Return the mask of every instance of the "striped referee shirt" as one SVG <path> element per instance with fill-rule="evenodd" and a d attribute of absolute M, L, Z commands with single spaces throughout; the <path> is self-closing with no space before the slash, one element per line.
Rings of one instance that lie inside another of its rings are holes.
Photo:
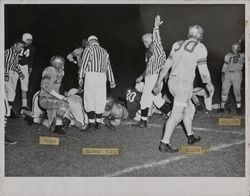
<path fill-rule="evenodd" d="M 153 42 L 151 47 L 150 48 L 151 56 L 145 55 L 146 56 L 145 60 L 146 64 L 146 75 L 159 74 L 159 73 L 163 66 L 166 60 L 166 55 L 164 50 L 162 46 L 161 38 L 160 37 L 159 28 L 154 28 L 153 31 Z"/>
<path fill-rule="evenodd" d="M 88 72 L 95 72 L 106 73 L 109 81 L 112 84 L 116 83 L 115 82 L 111 66 L 109 58 L 109 55 L 105 49 L 101 47 L 98 43 L 95 43 L 85 49 L 82 58 L 82 65 L 81 65 L 79 78 L 82 78 L 85 73 Z"/>
<path fill-rule="evenodd" d="M 13 47 L 10 48 L 5 50 L 5 61 L 4 68 L 5 68 L 4 70 L 5 74 L 9 74 L 10 70 L 16 71 L 18 74 L 22 73 L 20 68 L 18 64 L 18 55 L 19 55 L 13 48 Z"/>

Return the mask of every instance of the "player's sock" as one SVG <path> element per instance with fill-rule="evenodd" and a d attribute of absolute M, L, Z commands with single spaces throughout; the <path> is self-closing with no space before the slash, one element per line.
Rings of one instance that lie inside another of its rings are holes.
<path fill-rule="evenodd" d="M 144 108 L 146 109 L 141 109 L 141 120 L 146 121 L 147 121 L 148 111 L 149 108 Z"/>
<path fill-rule="evenodd" d="M 160 109 L 159 107 L 160 111 L 161 111 L 166 115 L 168 116 L 170 111 L 171 111 L 172 108 L 171 105 L 167 102 L 165 103 L 164 104 Z"/>
<path fill-rule="evenodd" d="M 237 102 L 237 104 L 236 104 L 238 109 L 241 108 L 241 103 Z"/>
<path fill-rule="evenodd" d="M 22 106 L 23 108 L 27 108 L 27 92 L 26 91 L 22 91 Z"/>
<path fill-rule="evenodd" d="M 193 104 L 194 102 L 195 107 L 197 108 L 200 104 L 198 97 L 196 95 L 192 95 L 192 99 L 191 97 Z"/>
<path fill-rule="evenodd" d="M 91 112 L 87 112 L 88 120 L 89 118 L 89 123 L 90 123 L 94 124 L 95 122 L 95 112 L 93 111 L 89 111 Z"/>
<path fill-rule="evenodd" d="M 97 123 L 101 123 L 102 121 L 102 114 L 96 114 L 96 121 Z"/>
<path fill-rule="evenodd" d="M 55 125 L 62 125 L 63 123 L 62 124 L 62 119 L 58 117 L 56 117 L 56 121 Z"/>
<path fill-rule="evenodd" d="M 13 102 L 12 101 L 8 101 L 9 107 L 11 111 L 12 109 Z"/>

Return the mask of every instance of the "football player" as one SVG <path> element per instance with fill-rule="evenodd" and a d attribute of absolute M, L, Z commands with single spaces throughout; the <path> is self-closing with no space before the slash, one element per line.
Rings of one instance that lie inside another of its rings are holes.
<path fill-rule="evenodd" d="M 154 85 L 153 91 L 155 94 L 159 94 L 161 90 L 161 85 L 162 81 L 167 74 L 171 67 L 171 71 L 169 75 L 168 85 L 170 93 L 172 94 L 174 99 L 173 104 L 173 108 L 170 116 L 166 123 L 165 127 L 165 131 L 162 139 L 159 146 L 159 150 L 162 152 L 167 152 L 171 153 L 178 152 L 178 149 L 175 149 L 170 146 L 170 139 L 173 132 L 176 126 L 182 121 L 183 121 L 187 134 L 188 140 L 188 144 L 190 145 L 200 141 L 200 137 L 195 135 L 192 131 L 192 122 L 195 112 L 195 107 L 191 100 L 193 88 L 193 84 L 195 76 L 195 70 L 197 66 L 199 70 L 202 81 L 208 89 L 212 89 L 212 84 L 210 74 L 207 65 L 207 50 L 204 44 L 200 43 L 203 37 L 203 28 L 198 25 L 194 25 L 189 27 L 188 32 L 188 39 L 176 42 L 173 45 L 170 54 L 161 71 L 158 79 L 155 86 Z"/>
<path fill-rule="evenodd" d="M 70 111 L 70 115 L 69 113 L 70 121 L 70 125 L 76 127 L 81 130 L 85 128 L 88 122 L 87 116 L 83 108 L 82 103 L 82 98 L 77 94 L 79 90 L 74 88 L 69 90 L 69 92 L 66 92 L 65 95 L 67 98 L 68 103 L 69 101 Z M 40 91 L 39 91 L 33 96 L 32 105 L 32 111 L 24 110 L 22 110 L 22 114 L 26 115 L 26 119 L 29 123 L 33 123 L 40 124 L 44 126 L 49 128 L 49 121 L 47 117 L 46 111 L 41 108 L 38 101 Z"/>
<path fill-rule="evenodd" d="M 69 103 L 66 97 L 60 94 L 59 90 L 61 86 L 62 80 L 64 76 L 64 64 L 65 62 L 63 57 L 59 56 L 53 56 L 50 61 L 51 65 L 50 67 L 45 68 L 42 74 L 41 87 L 41 89 L 39 95 L 39 105 L 40 105 L 42 109 L 46 110 L 49 122 L 49 126 L 51 129 L 51 131 L 60 134 L 66 134 L 62 126 L 64 124 L 64 125 L 66 129 L 69 124 L 69 119 L 67 118 L 69 113 Z M 63 123 L 63 119 L 65 122 Z"/>
<path fill-rule="evenodd" d="M 221 106 L 221 110 L 220 108 L 218 112 L 224 112 L 225 107 L 230 114 L 231 110 L 230 106 L 226 103 L 228 98 L 228 94 L 231 87 L 233 85 L 233 89 L 236 100 L 236 109 L 238 114 L 241 114 L 241 91 L 242 75 L 242 71 L 245 61 L 245 55 L 244 53 L 240 53 L 240 44 L 238 43 L 233 43 L 232 46 L 232 51 L 226 54 L 225 57 L 225 61 L 222 70 L 222 79 L 221 77 L 222 82 L 222 86 L 221 101 L 222 99 Z"/>
<path fill-rule="evenodd" d="M 27 109 L 27 96 L 29 84 L 29 78 L 32 71 L 33 63 L 34 65 L 35 47 L 32 45 L 33 37 L 30 33 L 25 33 L 22 35 L 22 39 L 25 43 L 24 47 L 21 51 L 19 55 L 19 63 L 21 70 L 24 75 L 25 76 L 23 80 L 20 80 L 21 84 L 22 96 L 22 109 Z M 16 80 L 15 83 L 17 83 L 18 77 L 16 77 L 15 80 Z"/>
<path fill-rule="evenodd" d="M 85 49 L 88 45 L 88 43 L 86 39 L 84 39 L 86 38 L 82 39 L 81 45 L 82 46 L 75 49 L 70 53 L 67 56 L 68 61 L 73 62 L 71 63 L 77 64 L 79 68 L 80 68 L 80 67 L 82 63 L 82 55 Z"/>

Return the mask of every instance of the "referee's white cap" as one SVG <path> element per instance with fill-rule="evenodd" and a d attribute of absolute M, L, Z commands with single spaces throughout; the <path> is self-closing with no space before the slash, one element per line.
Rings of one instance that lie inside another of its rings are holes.
<path fill-rule="evenodd" d="M 92 35 L 88 37 L 88 41 L 93 40 L 97 40 L 98 42 L 98 38 L 94 35 Z"/>
<path fill-rule="evenodd" d="M 24 33 L 22 36 L 22 41 L 24 41 L 24 42 L 28 39 L 33 39 L 32 35 L 29 33 Z"/>

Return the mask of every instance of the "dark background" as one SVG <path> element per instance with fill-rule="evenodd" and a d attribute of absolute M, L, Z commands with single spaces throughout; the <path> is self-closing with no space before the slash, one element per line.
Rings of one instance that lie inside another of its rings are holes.
<path fill-rule="evenodd" d="M 163 45 L 167 54 L 168 54 L 173 43 L 179 40 L 186 39 L 187 30 L 190 25 L 197 24 L 201 25 L 204 29 L 204 38 L 203 42 L 208 50 L 208 64 L 212 79 L 216 89 L 215 99 L 219 99 L 220 89 L 220 72 L 222 67 L 225 54 L 231 50 L 231 46 L 233 42 L 237 42 L 244 33 L 244 29 L 245 9 L 244 5 L 165 5 L 121 5 L 123 4 L 115 5 L 83 5 L 38 5 L 23 5 L 5 5 L 5 48 L 9 47 L 17 37 L 21 37 L 23 33 L 28 32 L 33 35 L 33 43 L 37 50 L 34 67 L 31 77 L 31 91 L 33 92 L 39 89 L 42 70 L 49 65 L 49 59 L 54 55 L 59 54 L 66 58 L 67 54 L 80 45 L 82 38 L 86 38 L 90 35 L 95 34 L 99 39 L 101 45 L 109 52 L 112 66 L 118 86 L 116 90 L 132 85 L 137 77 L 142 73 L 145 67 L 144 62 L 144 56 L 145 50 L 141 40 L 142 33 L 152 32 L 155 14 L 159 14 L 164 22 L 160 29 Z M 78 67 L 70 63 L 66 60 L 66 73 L 63 86 L 65 90 L 77 86 L 77 73 Z"/>

